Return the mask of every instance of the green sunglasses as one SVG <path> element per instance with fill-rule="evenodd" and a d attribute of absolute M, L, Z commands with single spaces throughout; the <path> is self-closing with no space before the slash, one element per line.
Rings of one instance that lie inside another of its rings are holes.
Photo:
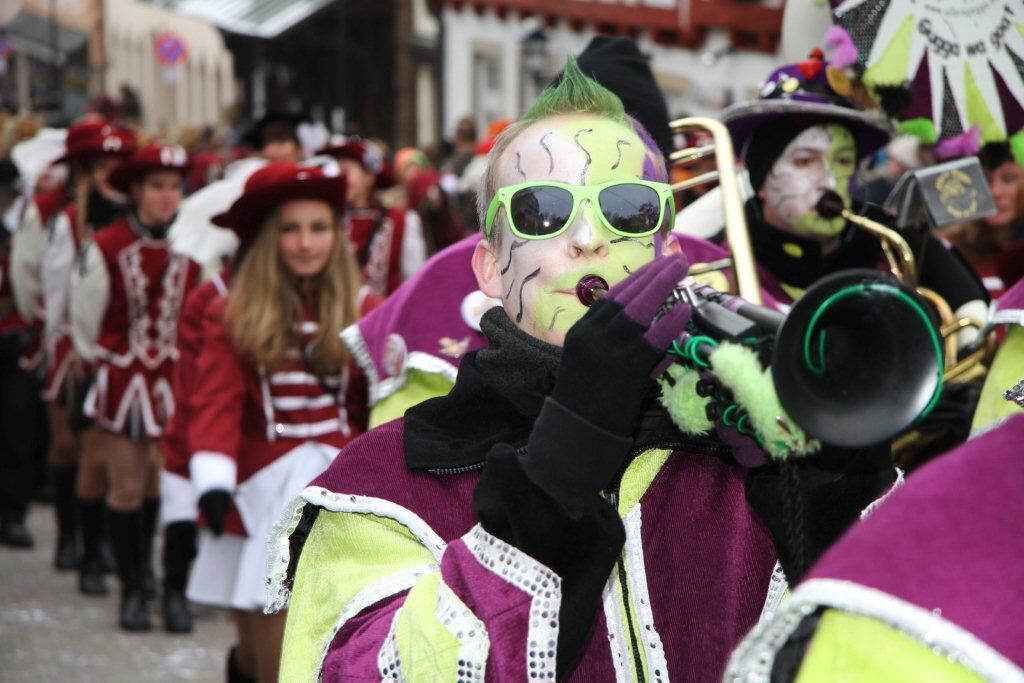
<path fill-rule="evenodd" d="M 504 207 L 506 218 L 514 235 L 523 239 L 549 239 L 562 234 L 573 222 L 581 206 L 585 200 L 596 206 L 604 226 L 613 233 L 622 237 L 642 237 L 654 234 L 661 228 L 671 229 L 675 214 L 671 185 L 644 180 L 616 180 L 601 184 L 583 186 L 551 181 L 535 181 L 506 186 L 498 189 L 489 206 L 484 225 L 485 235 L 490 237 L 500 207 Z"/>

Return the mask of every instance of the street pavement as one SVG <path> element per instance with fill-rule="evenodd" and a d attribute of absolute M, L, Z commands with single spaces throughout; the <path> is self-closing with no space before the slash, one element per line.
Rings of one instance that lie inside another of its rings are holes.
<path fill-rule="evenodd" d="M 76 573 L 57 573 L 51 566 L 55 532 L 52 507 L 34 503 L 27 523 L 36 541 L 36 547 L 26 551 L 0 546 L 0 683 L 102 683 L 141 682 L 164 683 L 183 681 L 207 683 L 223 682 L 225 656 L 234 639 L 234 631 L 226 612 L 198 607 L 195 632 L 185 636 L 164 633 L 156 603 L 153 607 L 154 631 L 137 635 L 118 630 L 116 618 L 118 599 L 115 576 L 107 577 L 111 592 L 107 597 L 85 597 L 76 591 Z"/>

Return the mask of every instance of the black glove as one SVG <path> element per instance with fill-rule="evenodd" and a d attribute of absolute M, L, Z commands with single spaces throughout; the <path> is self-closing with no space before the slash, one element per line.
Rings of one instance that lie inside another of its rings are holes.
<path fill-rule="evenodd" d="M 597 303 L 569 331 L 566 337 L 558 376 L 551 397 L 562 406 L 580 417 L 617 435 L 630 436 L 654 386 L 651 374 L 665 357 L 668 345 L 681 335 L 690 317 L 690 308 L 684 304 L 677 305 L 659 319 L 654 318 L 677 285 L 686 275 L 689 266 L 681 255 L 671 255 L 658 258 L 641 268 L 610 290 L 605 298 Z"/>
<path fill-rule="evenodd" d="M 198 501 L 198 506 L 210 529 L 214 535 L 219 537 L 223 532 L 225 519 L 233 504 L 233 496 L 229 491 L 222 489 L 212 489 L 202 494 Z"/>
<path fill-rule="evenodd" d="M 655 321 L 656 314 L 687 271 L 686 261 L 680 254 L 658 258 L 638 270 L 609 291 L 608 295 L 596 304 L 568 332 L 554 389 L 542 408 L 530 436 L 522 466 L 529 477 L 573 514 L 579 510 L 580 501 L 605 489 L 632 447 L 632 436 L 643 409 L 658 389 L 651 376 L 666 356 L 666 350 L 671 341 L 681 335 L 690 316 L 689 306 L 680 304 Z"/>

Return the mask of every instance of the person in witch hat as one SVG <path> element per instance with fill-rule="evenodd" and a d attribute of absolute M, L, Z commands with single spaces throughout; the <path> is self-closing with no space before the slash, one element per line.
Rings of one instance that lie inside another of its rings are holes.
<path fill-rule="evenodd" d="M 59 569 L 79 569 L 79 591 L 90 596 L 106 594 L 102 571 L 112 569 L 112 563 L 104 537 L 103 504 L 106 476 L 105 461 L 90 462 L 81 457 L 80 432 L 83 426 L 79 408 L 88 382 L 89 368 L 75 354 L 68 319 L 69 279 L 82 243 L 93 233 L 115 221 L 124 211 L 126 198 L 110 184 L 109 176 L 115 166 L 135 151 L 136 139 L 132 132 L 99 118 L 89 118 L 72 125 L 67 131 L 65 155 L 58 161 L 66 162 L 71 168 L 66 204 L 51 215 L 46 227 L 46 241 L 38 260 L 39 281 L 42 297 L 45 368 L 42 397 L 46 405 L 51 437 L 50 461 L 54 467 L 55 507 L 58 518 L 58 536 L 55 564 Z M 75 537 L 76 516 L 81 529 L 82 547 L 78 549 Z"/>
<path fill-rule="evenodd" d="M 881 147 L 891 138 L 888 123 L 879 112 L 857 107 L 870 97 L 857 79 L 828 60 L 820 50 L 813 50 L 807 60 L 776 69 L 765 82 L 759 99 L 730 106 L 720 114 L 748 171 L 754 194 L 745 204 L 750 240 L 761 283 L 776 299 L 787 304 L 799 298 L 807 288 L 824 277 L 850 268 L 890 269 L 881 240 L 838 215 L 822 215 L 824 201 L 837 210 L 850 210 L 887 226 L 893 218 L 879 207 L 853 202 L 857 162 Z M 986 319 L 988 295 L 980 280 L 960 254 L 923 228 L 896 229 L 916 258 L 916 281 L 909 284 L 934 291 L 947 303 L 956 318 Z M 933 410 L 920 426 L 935 438 L 902 455 L 904 462 L 918 463 L 966 439 L 979 385 L 969 382 L 951 382 L 942 389 L 940 409 Z M 962 349 L 977 339 L 978 331 L 971 327 L 958 333 L 957 342 Z"/>
<path fill-rule="evenodd" d="M 110 185 L 130 198 L 128 215 L 83 242 L 78 267 L 72 270 L 69 309 L 76 356 L 95 366 L 95 377 L 82 410 L 94 423 L 85 442 L 84 461 L 106 460 L 107 472 L 105 501 L 110 536 L 122 589 L 119 623 L 124 630 L 135 631 L 150 629 L 145 578 L 152 574 L 151 555 L 160 501 L 148 488 L 161 462 L 155 446 L 174 410 L 169 384 L 176 355 L 177 325 L 185 295 L 199 283 L 200 267 L 188 258 L 170 252 L 166 231 L 177 213 L 184 194 L 184 178 L 189 168 L 188 156 L 180 146 L 153 143 L 138 150 L 110 174 Z"/>
<path fill-rule="evenodd" d="M 855 205 L 852 198 L 858 161 L 885 145 L 891 137 L 889 124 L 879 111 L 858 107 L 868 96 L 859 82 L 844 69 L 831 63 L 820 50 L 814 50 L 805 61 L 780 67 L 767 77 L 758 100 L 734 104 L 720 114 L 748 171 L 754 195 L 746 204 L 747 220 L 755 258 L 762 271 L 766 287 L 781 301 L 793 300 L 817 279 L 845 268 L 872 267 L 884 263 L 880 241 L 839 217 L 826 217 L 819 214 L 818 203 L 827 192 L 845 208 L 859 211 L 882 224 L 892 220 L 877 207 Z M 959 315 L 983 317 L 988 296 L 977 277 L 959 256 L 925 230 L 904 230 L 900 232 L 918 259 L 918 283 L 939 293 Z"/>
<path fill-rule="evenodd" d="M 303 484 L 327 466 L 342 447 L 365 427 L 365 389 L 338 334 L 358 318 L 359 275 L 341 228 L 347 187 L 344 177 L 326 177 L 320 169 L 275 161 L 249 176 L 242 196 L 212 222 L 235 230 L 240 242 L 227 292 L 208 304 L 195 371 L 187 438 L 191 479 L 202 517 L 198 553 L 186 592 L 190 600 L 233 610 L 239 641 L 228 657 L 229 680 L 275 681 L 284 615 L 265 615 L 264 573 L 271 527 L 288 501 L 301 490 Z"/>
<path fill-rule="evenodd" d="M 335 157 L 347 181 L 348 189 L 345 233 L 352 246 L 368 292 L 384 298 L 421 267 L 427 256 L 427 247 L 419 214 L 414 211 L 398 207 L 390 209 L 383 206 L 375 195 L 375 191 L 382 181 L 386 168 L 383 153 L 372 143 L 355 137 L 323 147 L 317 153 Z"/>

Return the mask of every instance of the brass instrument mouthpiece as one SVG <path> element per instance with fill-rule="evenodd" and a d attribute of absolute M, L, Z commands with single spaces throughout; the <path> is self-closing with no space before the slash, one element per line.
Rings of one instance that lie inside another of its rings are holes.
<path fill-rule="evenodd" d="M 824 218 L 831 219 L 842 216 L 846 208 L 842 197 L 837 193 L 831 190 L 825 192 L 818 201 L 815 207 L 818 214 Z"/>
<path fill-rule="evenodd" d="M 605 296 L 609 290 L 609 286 L 606 280 L 600 276 L 593 274 L 589 274 L 582 277 L 579 281 L 576 287 L 576 294 L 580 302 L 588 308 Z"/>

